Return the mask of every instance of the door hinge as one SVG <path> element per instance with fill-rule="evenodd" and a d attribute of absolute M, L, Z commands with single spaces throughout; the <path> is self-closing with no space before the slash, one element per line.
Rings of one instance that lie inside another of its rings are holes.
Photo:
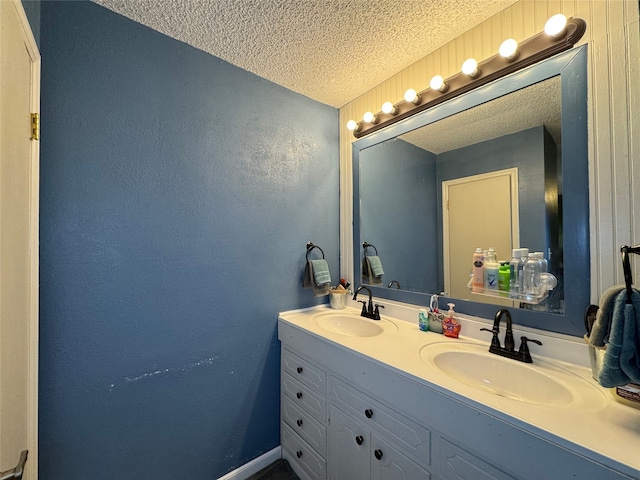
<path fill-rule="evenodd" d="M 38 113 L 32 113 L 31 116 L 31 139 L 34 140 L 39 140 L 39 122 L 40 122 Z"/>

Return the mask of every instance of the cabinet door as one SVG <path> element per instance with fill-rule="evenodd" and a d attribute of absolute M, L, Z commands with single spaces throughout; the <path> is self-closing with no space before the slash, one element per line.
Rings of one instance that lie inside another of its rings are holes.
<path fill-rule="evenodd" d="M 371 480 L 430 480 L 430 473 L 392 447 L 374 434 L 371 435 L 371 451 L 370 455 L 371 469 Z"/>
<path fill-rule="evenodd" d="M 388 406 L 375 400 L 368 395 L 343 382 L 333 375 L 330 379 L 329 401 L 338 406 L 344 411 L 350 413 L 371 431 L 378 432 L 380 436 L 393 444 L 407 455 L 420 464 L 431 465 L 431 432 L 427 429 L 402 415 Z"/>
<path fill-rule="evenodd" d="M 357 480 L 370 478 L 370 432 L 334 406 L 330 405 L 329 442 L 328 472 L 330 480 Z"/>

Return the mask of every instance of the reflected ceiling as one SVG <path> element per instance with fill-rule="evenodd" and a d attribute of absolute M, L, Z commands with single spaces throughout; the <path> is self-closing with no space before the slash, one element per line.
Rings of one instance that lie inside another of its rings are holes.
<path fill-rule="evenodd" d="M 558 146 L 561 144 L 561 138 L 560 77 L 558 76 L 483 104 L 400 136 L 404 140 L 432 153 L 438 154 L 491 139 L 544 124 Z"/>

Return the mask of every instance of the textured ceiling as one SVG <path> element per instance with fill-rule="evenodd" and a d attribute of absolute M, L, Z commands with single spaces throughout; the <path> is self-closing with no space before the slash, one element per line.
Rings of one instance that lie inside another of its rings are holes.
<path fill-rule="evenodd" d="M 518 0 L 161 0 L 151 1 L 129 0 L 92 0 L 133 20 L 209 53 L 294 91 L 334 107 L 341 107 L 406 67 L 512 4 Z"/>

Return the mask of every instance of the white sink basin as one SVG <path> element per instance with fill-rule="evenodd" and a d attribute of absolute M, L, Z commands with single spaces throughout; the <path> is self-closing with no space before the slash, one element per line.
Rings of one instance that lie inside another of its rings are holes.
<path fill-rule="evenodd" d="M 357 337 L 371 337 L 379 335 L 386 331 L 389 332 L 397 331 L 397 326 L 393 323 L 385 319 L 377 320 L 368 319 L 355 314 L 341 313 L 324 313 L 315 315 L 312 319 L 313 323 L 323 330 L 344 336 Z"/>
<path fill-rule="evenodd" d="M 565 407 L 582 405 L 596 407 L 603 401 L 600 392 L 582 379 L 562 369 L 541 361 L 533 360 L 539 364 L 528 364 L 489 353 L 486 346 L 460 342 L 448 342 L 428 345 L 421 349 L 420 354 L 425 363 L 438 369 L 448 377 L 467 386 L 518 402 L 543 407 Z"/>

